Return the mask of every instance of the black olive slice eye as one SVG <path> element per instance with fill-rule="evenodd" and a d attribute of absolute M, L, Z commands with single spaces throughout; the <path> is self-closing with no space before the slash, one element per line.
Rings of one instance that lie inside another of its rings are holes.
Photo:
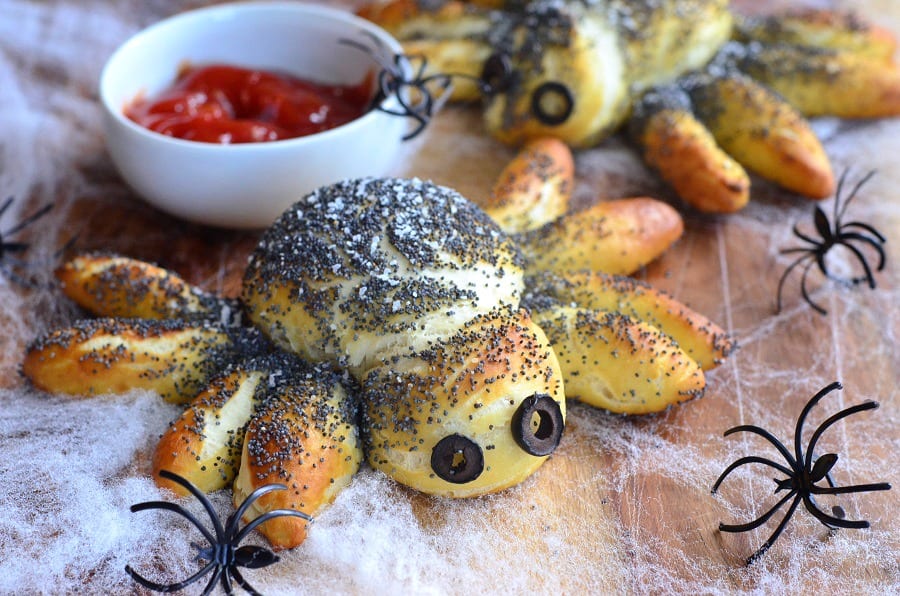
<path fill-rule="evenodd" d="M 504 92 L 510 87 L 512 71 L 511 63 L 508 55 L 501 52 L 495 52 L 485 61 L 480 78 L 486 93 L 490 95 Z"/>
<path fill-rule="evenodd" d="M 544 124 L 552 126 L 561 124 L 569 118 L 574 108 L 574 98 L 569 88 L 561 83 L 557 82 L 546 82 L 535 89 L 532 95 L 531 110 L 534 116 Z"/>
<path fill-rule="evenodd" d="M 512 431 L 513 437 L 519 446 L 530 455 L 543 456 L 551 454 L 559 445 L 564 427 L 564 421 L 559 403 L 546 394 L 534 394 L 522 402 L 512 418 Z"/>
<path fill-rule="evenodd" d="M 461 484 L 473 481 L 481 474 L 484 468 L 484 457 L 480 446 L 471 440 L 459 434 L 454 434 L 443 438 L 433 447 L 431 459 L 431 467 L 438 476 L 444 480 L 456 484 Z"/>

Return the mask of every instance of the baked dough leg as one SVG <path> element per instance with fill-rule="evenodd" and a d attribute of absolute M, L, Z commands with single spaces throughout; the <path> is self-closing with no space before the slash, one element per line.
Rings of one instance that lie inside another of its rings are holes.
<path fill-rule="evenodd" d="M 703 369 L 670 338 L 649 324 L 634 320 L 622 314 L 564 306 L 551 306 L 534 313 L 535 319 L 545 332 L 557 356 L 564 376 L 567 396 L 616 413 L 643 414 L 661 411 L 674 404 L 702 396 L 705 386 Z"/>
<path fill-rule="evenodd" d="M 622 313 L 634 321 L 645 322 L 673 339 L 683 351 L 705 371 L 715 368 L 736 348 L 736 343 L 723 329 L 706 317 L 679 302 L 669 295 L 643 282 L 625 276 L 614 276 L 598 272 L 581 271 L 565 273 L 546 272 L 526 277 L 526 291 L 522 305 L 538 313 L 551 307 L 574 306 L 586 310 Z"/>
<path fill-rule="evenodd" d="M 71 328 L 56 331 L 38 339 L 27 348 L 22 370 L 24 375 L 38 388 L 48 392 L 80 396 L 125 392 L 137 388 L 155 391 L 169 402 L 186 403 L 194 397 L 212 374 L 227 367 L 234 357 L 234 344 L 230 335 L 221 328 L 207 323 L 176 320 L 94 319 L 76 322 Z"/>
<path fill-rule="evenodd" d="M 650 198 L 630 198 L 600 202 L 584 210 L 569 213 L 535 230 L 514 236 L 527 261 L 526 272 L 531 273 L 545 270 L 570 271 L 586 269 L 614 274 L 630 274 L 654 260 L 669 248 L 683 234 L 683 220 L 676 210 L 664 202 Z"/>
<path fill-rule="evenodd" d="M 194 318 L 213 318 L 226 323 L 239 315 L 239 307 L 235 302 L 209 294 L 190 284 L 173 272 L 140 260 L 108 253 L 87 253 L 75 257 L 58 268 L 55 272 L 61 288 L 68 298 L 95 316 L 153 319 Z"/>
<path fill-rule="evenodd" d="M 271 492 L 254 502 L 244 515 L 245 523 L 275 509 L 292 509 L 314 516 L 333 501 L 339 492 L 349 485 L 362 460 L 361 445 L 357 430 L 357 395 L 343 384 L 340 375 L 320 366 L 307 375 L 302 375 L 273 388 L 248 425 L 243 442 L 239 472 L 233 484 L 233 498 L 236 508 L 256 489 L 268 484 L 279 483 L 286 486 L 287 490 Z M 278 549 L 293 548 L 305 540 L 310 523 L 297 517 L 279 517 L 263 523 L 259 528 L 273 546 Z"/>

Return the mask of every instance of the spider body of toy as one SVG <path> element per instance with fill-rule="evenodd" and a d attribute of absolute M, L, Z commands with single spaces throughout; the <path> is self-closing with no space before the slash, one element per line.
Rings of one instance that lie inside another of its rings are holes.
<path fill-rule="evenodd" d="M 131 507 L 132 512 L 154 509 L 161 509 L 175 512 L 189 520 L 205 537 L 209 545 L 203 549 L 198 544 L 193 544 L 198 550 L 196 559 L 209 562 L 196 573 L 185 580 L 171 584 L 160 584 L 144 578 L 130 566 L 126 566 L 126 572 L 141 586 L 158 592 L 171 592 L 179 590 L 197 581 L 210 572 L 212 575 L 202 594 L 210 594 L 219 582 L 227 594 L 233 594 L 232 579 L 250 594 L 258 594 L 239 572 L 238 567 L 254 569 L 268 566 L 280 560 L 273 552 L 263 547 L 252 545 L 239 546 L 242 540 L 259 525 L 275 517 L 292 516 L 311 521 L 310 517 L 302 512 L 294 510 L 272 510 L 258 517 L 243 527 L 239 528 L 240 517 L 255 501 L 268 492 L 287 489 L 284 485 L 275 484 L 263 486 L 252 493 L 228 518 L 224 526 L 219 519 L 211 503 L 199 489 L 179 475 L 163 470 L 159 475 L 184 487 L 201 502 L 213 524 L 214 534 L 201 524 L 194 515 L 177 503 L 153 501 L 136 504 Z"/>
<path fill-rule="evenodd" d="M 815 238 L 801 231 L 796 224 L 793 229 L 793 234 L 809 245 L 781 250 L 782 254 L 801 254 L 785 271 L 778 284 L 777 308 L 780 313 L 782 302 L 782 292 L 786 279 L 797 266 L 804 265 L 801 280 L 801 292 L 805 300 L 818 312 L 823 315 L 828 314 L 825 309 L 810 298 L 806 285 L 809 271 L 815 263 L 826 277 L 835 281 L 849 285 L 855 285 L 866 281 L 871 290 L 876 287 L 873 271 L 861 250 L 853 244 L 858 242 L 870 247 L 878 254 L 878 263 L 874 269 L 880 271 L 884 269 L 886 258 L 883 246 L 887 239 L 871 225 L 857 221 L 843 223 L 842 219 L 848 206 L 860 189 L 875 173 L 871 172 L 858 182 L 841 206 L 841 198 L 842 190 L 846 175 L 842 176 L 836 192 L 832 222 L 820 207 L 815 207 L 814 224 L 820 238 Z M 863 269 L 863 275 L 848 278 L 833 274 L 828 268 L 826 258 L 829 252 L 837 246 L 845 247 L 857 260 Z"/>
<path fill-rule="evenodd" d="M 869 401 L 844 409 L 825 420 L 813 433 L 805 450 L 801 442 L 805 420 L 812 408 L 826 395 L 843 387 L 839 382 L 834 382 L 822 389 L 806 404 L 798 420 L 795 433 L 795 449 L 793 455 L 782 443 L 766 430 L 754 425 L 742 425 L 734 427 L 725 432 L 725 436 L 740 432 L 749 432 L 761 436 L 775 446 L 786 461 L 787 465 L 759 456 L 742 457 L 727 467 L 713 485 L 712 492 L 716 493 L 722 483 L 731 472 L 744 465 L 755 463 L 771 467 L 785 474 L 787 478 L 774 480 L 776 484 L 775 492 L 788 491 L 775 505 L 755 520 L 744 524 L 719 524 L 719 530 L 727 532 L 742 532 L 752 530 L 765 524 L 780 508 L 793 499 L 786 514 L 773 533 L 747 561 L 749 565 L 761 557 L 779 537 L 801 502 L 812 515 L 829 528 L 851 528 L 860 529 L 869 527 L 869 522 L 864 520 L 846 520 L 843 508 L 834 506 L 830 515 L 821 510 L 815 500 L 815 495 L 831 495 L 884 490 L 892 488 L 888 483 L 865 484 L 838 487 L 829 473 L 838 460 L 838 454 L 829 453 L 816 458 L 814 453 L 817 442 L 825 431 L 838 421 L 855 413 L 875 409 L 880 405 L 876 402 Z M 827 481 L 827 486 L 818 485 L 823 480 Z"/>

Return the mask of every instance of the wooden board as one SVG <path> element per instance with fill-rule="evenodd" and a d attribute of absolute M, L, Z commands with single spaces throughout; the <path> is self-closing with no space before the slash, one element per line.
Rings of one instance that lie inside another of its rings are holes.
<path fill-rule="evenodd" d="M 848 518 L 872 520 L 873 528 L 830 533 L 801 508 L 775 548 L 757 565 L 747 569 L 742 562 L 769 535 L 780 516 L 758 531 L 737 535 L 718 532 L 718 523 L 753 520 L 775 502 L 770 471 L 759 469 L 732 479 L 717 498 L 710 495 L 711 484 L 728 464 L 744 454 L 780 458 L 759 437 L 721 437 L 727 427 L 758 423 L 786 442 L 792 438 L 794 420 L 810 395 L 837 379 L 846 389 L 829 397 L 810 419 L 810 429 L 841 408 L 872 398 L 881 402 L 882 410 L 853 417 L 823 436 L 821 449 L 840 454 L 834 475 L 841 485 L 885 481 L 898 485 L 900 341 L 900 121 L 847 123 L 824 119 L 816 124 L 836 169 L 855 180 L 873 168 L 879 173 L 863 190 L 848 216 L 875 224 L 887 237 L 888 266 L 877 274 L 878 288 L 844 288 L 811 275 L 814 296 L 830 313 L 821 317 L 801 300 L 797 276 L 787 281 L 784 312 L 774 312 L 778 279 L 792 259 L 778 250 L 797 243 L 790 230 L 795 223 L 812 232 L 813 204 L 755 180 L 751 206 L 735 216 L 706 217 L 686 209 L 618 137 L 577 156 L 576 208 L 609 198 L 650 194 L 671 202 L 684 212 L 686 233 L 674 248 L 637 275 L 723 325 L 742 347 L 711 375 L 705 397 L 654 416 L 625 419 L 572 403 L 564 441 L 549 462 L 522 486 L 489 498 L 451 503 L 416 495 L 367 469 L 314 528 L 310 540 L 273 568 L 246 573 L 263 592 L 367 592 L 380 589 L 419 593 L 584 592 L 810 591 L 838 593 L 900 591 L 900 490 L 841 497 Z M 27 198 L 32 206 L 51 199 L 58 206 L 35 245 L 47 255 L 77 233 L 77 249 L 113 251 L 160 263 L 207 290 L 234 296 L 239 290 L 243 268 L 258 234 L 209 229 L 177 221 L 146 206 L 122 184 L 104 151 L 93 85 L 104 56 L 131 31 L 197 2 L 126 2 L 114 8 L 99 1 L 58 0 L 45 3 L 14 1 L 0 23 L 15 36 L 1 44 L 0 84 L 20 114 L 32 114 L 36 126 L 56 127 L 45 137 L 19 122 L 3 147 L 1 192 Z M 423 136 L 411 142 L 395 172 L 453 186 L 475 201 L 484 196 L 512 152 L 481 133 L 477 109 L 447 108 Z M 18 524 L 0 526 L 0 576 L 15 574 L 11 553 L 20 551 L 33 558 L 38 580 L 50 592 L 65 579 L 122 592 L 131 585 L 122 570 L 121 557 L 140 557 L 133 542 L 122 537 L 92 564 L 81 559 L 59 569 L 46 563 L 72 520 L 58 519 L 59 533 L 38 532 L 48 523 L 24 514 Z M 15 428 L 15 419 L 38 401 L 17 376 L 18 354 L 37 333 L 70 320 L 77 313 L 55 294 L 23 296 L 4 285 L 2 429 Z M 98 483 L 117 487 L 147 476 L 147 453 L 172 410 L 152 410 L 132 458 Z M 44 472 L 8 491 L 7 501 L 46 491 L 46 516 L 58 515 L 65 490 L 41 483 L 54 472 L 36 464 L 52 449 L 45 438 L 34 438 L 35 466 Z M 890 0 L 867 0 L 853 6 L 900 34 L 900 5 Z M 784 3 L 744 1 L 740 8 L 762 11 Z M 0 448 L 21 448 L 21 438 L 0 433 Z M 125 495 L 104 508 L 127 518 Z M 66 434 L 64 420 L 34 435 Z M 92 27 L 108 31 L 94 46 L 85 32 Z M 139 417 L 150 403 L 137 398 Z M 172 543 L 186 532 L 183 527 L 167 539 Z M 0 466 L 8 481 L 16 475 Z M 227 510 L 226 496 L 216 502 Z"/>

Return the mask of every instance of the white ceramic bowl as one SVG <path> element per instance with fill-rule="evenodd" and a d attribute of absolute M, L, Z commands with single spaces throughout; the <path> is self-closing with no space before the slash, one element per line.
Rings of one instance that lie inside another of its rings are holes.
<path fill-rule="evenodd" d="M 219 63 L 284 72 L 315 81 L 333 84 L 357 84 L 381 68 L 369 54 L 337 42 L 346 37 L 372 48 L 381 59 L 390 62 L 401 49 L 399 43 L 382 29 L 345 11 L 306 3 L 262 3 L 227 4 L 183 13 L 153 25 L 128 40 L 111 56 L 100 77 L 100 97 L 104 107 L 108 150 L 117 168 L 131 187 L 153 205 L 169 213 L 196 222 L 225 227 L 244 228 L 265 227 L 295 201 L 316 187 L 349 178 L 385 174 L 391 167 L 407 126 L 405 119 L 374 110 L 342 126 L 306 137 L 269 142 L 222 145 L 181 140 L 150 131 L 125 117 L 122 110 L 140 94 L 151 98 L 172 84 L 181 65 Z M 397 109 L 395 98 L 388 98 L 383 107 Z"/>

